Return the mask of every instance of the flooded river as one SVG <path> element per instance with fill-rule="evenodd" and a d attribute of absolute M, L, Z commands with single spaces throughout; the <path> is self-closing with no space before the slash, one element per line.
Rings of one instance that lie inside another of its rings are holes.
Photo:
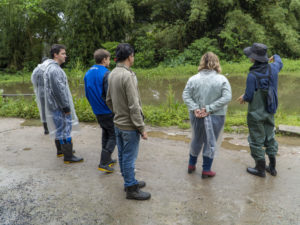
<path fill-rule="evenodd" d="M 187 79 L 173 79 L 169 80 L 165 79 L 157 80 L 151 80 L 143 78 L 139 78 L 139 88 L 143 104 L 148 105 L 157 105 L 166 102 L 168 91 L 170 84 L 174 92 L 175 100 L 182 102 L 182 92 L 186 84 Z M 279 77 L 278 93 L 279 97 L 279 104 L 280 110 L 287 112 L 295 112 L 300 113 L 300 85 L 300 78 L 292 76 L 281 74 Z M 233 99 L 229 105 L 230 110 L 241 110 L 247 108 L 243 105 L 239 105 L 235 100 L 237 98 L 244 92 L 246 80 L 246 75 L 244 76 L 227 76 L 230 82 L 232 89 Z M 0 89 L 2 89 L 4 94 L 26 93 L 27 94 L 33 93 L 32 83 L 28 82 L 23 83 L 16 83 L 5 85 L 0 85 Z M 84 96 L 84 86 L 83 81 L 71 81 L 70 84 L 71 90 L 74 95 L 80 97 Z"/>

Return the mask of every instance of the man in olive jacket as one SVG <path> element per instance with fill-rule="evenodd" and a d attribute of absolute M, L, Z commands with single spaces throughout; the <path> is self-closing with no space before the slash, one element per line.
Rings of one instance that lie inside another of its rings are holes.
<path fill-rule="evenodd" d="M 145 181 L 137 181 L 135 178 L 135 163 L 138 153 L 139 147 L 140 135 L 143 139 L 147 139 L 147 134 L 145 130 L 144 118 L 141 106 L 141 102 L 137 85 L 137 79 L 135 73 L 130 68 L 134 62 L 134 50 L 128 43 L 120 43 L 116 50 L 116 57 L 117 65 L 115 69 L 113 69 L 108 78 L 108 90 L 106 100 L 106 104 L 115 115 L 114 120 L 117 145 L 120 168 L 124 181 L 124 185 L 126 192 L 126 199 L 146 200 L 151 197 L 150 193 L 141 191 L 140 188 L 145 186 Z"/>

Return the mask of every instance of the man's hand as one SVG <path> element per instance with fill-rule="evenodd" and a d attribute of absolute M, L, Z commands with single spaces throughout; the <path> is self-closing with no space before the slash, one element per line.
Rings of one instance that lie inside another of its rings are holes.
<path fill-rule="evenodd" d="M 272 56 L 269 58 L 269 62 L 274 62 L 274 56 Z"/>
<path fill-rule="evenodd" d="M 245 104 L 244 98 L 243 100 L 244 95 L 242 95 L 236 100 L 241 104 Z"/>
<path fill-rule="evenodd" d="M 141 135 L 142 139 L 147 140 L 148 138 L 147 132 L 143 131 L 145 132 L 141 133 Z"/>

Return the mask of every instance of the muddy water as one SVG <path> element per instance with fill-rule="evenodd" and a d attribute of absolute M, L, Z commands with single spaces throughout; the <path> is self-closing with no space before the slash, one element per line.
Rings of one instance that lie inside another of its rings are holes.
<path fill-rule="evenodd" d="M 188 79 L 158 80 L 140 79 L 139 80 L 139 88 L 143 104 L 147 104 L 157 105 L 166 102 L 169 84 L 174 91 L 175 95 L 175 100 L 182 102 L 182 92 Z M 296 112 L 300 113 L 300 104 L 294 104 L 300 102 L 300 87 L 299 89 L 300 78 L 284 75 L 280 75 L 279 78 L 278 95 L 279 93 L 279 102 L 281 110 L 288 112 Z M 244 92 L 246 80 L 246 76 L 228 76 L 232 89 L 233 96 L 233 100 L 229 105 L 230 110 L 246 109 L 245 105 L 240 105 L 234 100 L 240 96 Z M 28 83 L 16 83 L 5 85 L 0 85 L 0 89 L 2 89 L 4 94 L 25 93 L 33 93 L 33 89 L 31 83 L 27 82 Z M 72 93 L 76 96 L 84 96 L 84 86 L 82 82 L 80 84 L 78 81 L 74 82 L 71 81 L 70 84 Z"/>

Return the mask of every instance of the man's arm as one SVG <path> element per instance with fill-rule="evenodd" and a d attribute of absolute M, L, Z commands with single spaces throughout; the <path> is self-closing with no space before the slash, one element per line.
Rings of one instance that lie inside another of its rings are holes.
<path fill-rule="evenodd" d="M 60 109 L 62 109 L 65 113 L 69 113 L 71 111 L 70 106 L 69 100 L 69 96 L 66 90 L 67 90 L 67 86 L 66 82 L 65 74 L 61 71 L 54 69 L 56 70 L 48 71 L 51 73 L 50 80 L 51 85 L 55 99 Z"/>
<path fill-rule="evenodd" d="M 251 102 L 255 91 L 255 87 L 256 81 L 255 77 L 252 75 L 248 74 L 247 80 L 246 83 L 246 87 L 245 94 L 243 96 L 243 101 L 247 102 Z"/>
<path fill-rule="evenodd" d="M 113 110 L 113 106 L 111 97 L 109 85 L 108 87 L 106 98 L 106 101 L 105 99 L 106 103 L 106 104 L 111 111 L 114 112 Z"/>
<path fill-rule="evenodd" d="M 102 92 L 102 98 L 105 102 L 106 100 L 106 98 L 108 90 L 108 78 L 110 71 L 107 71 L 104 75 L 103 79 Z"/>
<path fill-rule="evenodd" d="M 141 110 L 139 103 L 137 88 L 136 88 L 134 80 L 134 76 L 130 75 L 126 75 L 128 76 L 124 79 L 125 92 L 127 97 L 129 112 L 130 110 L 130 116 L 131 120 L 134 125 L 139 131 L 142 135 L 143 134 L 145 130 L 145 126 Z"/>
<path fill-rule="evenodd" d="M 276 54 L 269 59 L 275 61 L 271 64 L 275 65 L 276 70 L 277 69 L 276 73 L 280 72 L 281 68 L 282 70 L 283 65 L 282 61 L 279 55 Z"/>

